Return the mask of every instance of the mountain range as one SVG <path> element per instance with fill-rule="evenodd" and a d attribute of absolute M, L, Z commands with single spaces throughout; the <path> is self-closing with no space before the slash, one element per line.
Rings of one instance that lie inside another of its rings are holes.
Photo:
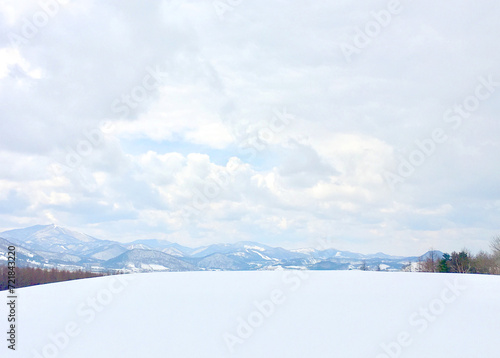
<path fill-rule="evenodd" d="M 310 248 L 289 250 L 253 242 L 244 241 L 231 244 L 216 244 L 195 248 L 191 248 L 164 240 L 149 239 L 123 243 L 107 240 L 103 240 L 52 224 L 50 225 L 37 225 L 21 229 L 8 230 L 0 233 L 0 264 L 7 261 L 7 247 L 13 244 L 16 248 L 17 265 L 74 270 L 89 270 L 95 272 L 133 272 L 168 271 L 229 270 L 233 271 L 250 270 L 302 269 L 321 270 L 336 270 L 359 269 L 363 264 L 369 269 L 397 271 L 410 264 L 426 259 L 432 252 L 419 256 L 406 257 L 389 255 L 381 253 L 367 255 L 332 249 L 319 250 Z M 433 251 L 435 257 L 442 257 L 443 253 L 439 251 Z"/>

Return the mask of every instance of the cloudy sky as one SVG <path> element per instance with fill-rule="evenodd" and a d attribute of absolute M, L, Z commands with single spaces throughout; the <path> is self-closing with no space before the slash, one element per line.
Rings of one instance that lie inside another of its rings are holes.
<path fill-rule="evenodd" d="M 141 238 L 165 239 L 190 246 L 249 240 L 290 248 L 327 246 L 365 253 L 420 254 L 432 247 L 445 251 L 487 249 L 491 237 L 500 234 L 500 128 L 498 114 L 500 110 L 500 6 L 496 0 L 439 2 L 431 1 L 306 1 L 256 0 L 188 1 L 60 0 L 30 1 L 2 0 L 0 10 L 0 230 L 54 223 L 99 237 L 123 242 Z"/>

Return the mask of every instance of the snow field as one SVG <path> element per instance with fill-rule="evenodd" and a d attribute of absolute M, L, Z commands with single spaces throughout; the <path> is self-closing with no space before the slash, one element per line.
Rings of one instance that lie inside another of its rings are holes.
<path fill-rule="evenodd" d="M 461 357 L 498 357 L 498 348 L 500 280 L 498 276 L 444 274 L 365 272 L 355 271 L 296 271 L 208 272 L 150 273 L 103 277 L 18 289 L 18 335 L 16 352 L 9 351 L 6 340 L 0 348 L 1 357 L 51 358 L 62 357 L 80 358 L 95 357 L 258 357 L 265 356 L 288 357 L 371 357 L 375 358 L 456 356 Z M 7 333 L 7 306 L 4 302 L 0 310 Z M 7 292 L 1 292 L 1 301 L 7 302 Z"/>

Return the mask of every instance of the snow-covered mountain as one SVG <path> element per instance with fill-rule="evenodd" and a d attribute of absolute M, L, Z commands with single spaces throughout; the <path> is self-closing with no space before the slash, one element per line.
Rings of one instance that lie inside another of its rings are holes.
<path fill-rule="evenodd" d="M 40 250 L 52 252 L 65 253 L 80 254 L 85 251 L 94 249 L 99 246 L 103 245 L 103 241 L 82 233 L 74 231 L 52 224 L 50 225 L 38 225 L 22 229 L 11 230 L 0 233 L 0 236 L 18 245 L 22 245 L 27 248 L 34 250 Z"/>
<path fill-rule="evenodd" d="M 195 266 L 180 259 L 160 251 L 136 249 L 132 249 L 127 251 L 120 255 L 110 260 L 106 261 L 106 267 L 112 269 L 125 270 L 133 272 L 166 271 L 192 271 L 197 270 Z"/>
<path fill-rule="evenodd" d="M 22 229 L 11 230 L 0 233 L 5 243 L 0 242 L 0 265 L 6 254 L 8 243 L 13 243 L 18 247 L 22 256 L 19 265 L 33 265 L 43 267 L 58 267 L 68 269 L 89 269 L 93 271 L 117 271 L 127 272 L 150 271 L 225 270 L 272 270 L 285 268 L 323 270 L 357 269 L 363 264 L 373 269 L 379 266 L 387 270 L 398 270 L 408 263 L 426 259 L 429 253 L 419 257 L 404 257 L 392 256 L 381 253 L 367 255 L 332 249 L 319 250 L 310 248 L 288 250 L 280 247 L 273 247 L 255 242 L 243 241 L 234 243 L 216 244 L 195 248 L 191 248 L 164 240 L 149 239 L 123 243 L 100 239 L 56 225 L 50 225 L 38 225 Z M 442 256 L 441 252 L 435 251 L 434 254 L 437 259 Z"/>
<path fill-rule="evenodd" d="M 183 246 L 176 243 L 173 243 L 166 240 L 146 239 L 148 240 L 137 240 L 130 243 L 127 246 L 128 249 L 145 249 L 156 250 L 164 252 L 173 256 L 185 257 L 190 256 L 195 249 Z"/>
<path fill-rule="evenodd" d="M 90 252 L 86 253 L 91 257 L 98 260 L 109 260 L 114 258 L 128 251 L 124 246 L 117 243 L 110 243 L 112 244 L 100 246 Z"/>
<path fill-rule="evenodd" d="M 0 264 L 6 264 L 8 260 L 8 247 L 14 245 L 16 248 L 16 265 L 21 266 L 27 266 L 33 263 L 37 263 L 43 261 L 44 259 L 39 253 L 29 250 L 12 242 L 0 237 Z"/>
<path fill-rule="evenodd" d="M 202 247 L 193 252 L 191 256 L 194 257 L 204 257 L 214 253 L 218 253 L 246 258 L 252 258 L 258 261 L 278 261 L 299 258 L 305 258 L 306 256 L 302 254 L 289 251 L 282 248 L 276 248 L 254 242 L 243 241 L 232 244 L 218 244 Z"/>
<path fill-rule="evenodd" d="M 202 269 L 209 270 L 228 270 L 232 271 L 241 270 L 250 270 L 251 266 L 243 259 L 238 257 L 233 257 L 219 253 L 215 253 L 210 255 L 203 258 L 197 262 L 197 266 Z"/>

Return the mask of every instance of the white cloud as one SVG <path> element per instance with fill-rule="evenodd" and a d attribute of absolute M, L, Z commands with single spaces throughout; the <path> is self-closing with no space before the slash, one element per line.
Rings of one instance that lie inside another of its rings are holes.
<path fill-rule="evenodd" d="M 414 254 L 432 247 L 446 250 L 486 248 L 499 223 L 498 114 L 500 91 L 496 91 L 454 131 L 442 115 L 475 92 L 479 76 L 492 76 L 499 81 L 498 5 L 492 0 L 478 4 L 461 1 L 457 3 L 405 2 L 403 11 L 348 63 L 339 48 L 372 18 L 371 12 L 383 10 L 388 4 L 375 1 L 284 4 L 278 1 L 243 2 L 221 20 L 210 2 L 165 1 L 145 4 L 125 0 L 119 3 L 87 1 L 68 3 L 24 45 L 14 48 L 6 38 L 0 44 L 0 209 L 5 215 L 0 227 L 9 228 L 51 220 L 99 236 L 122 240 L 153 236 L 192 245 L 246 239 L 291 246 L 312 243 L 320 236 L 331 236 L 338 249 Z M 393 191 L 382 173 L 394 170 L 438 126 L 450 137 Z M 18 33 L 40 8 L 37 1 L 14 2 L 2 1 L 0 26 L 4 33 Z M 111 119 L 113 127 L 95 141 L 87 154 L 80 153 L 103 119 Z M 290 121 L 281 127 L 273 127 L 276 111 L 290 114 Z M 78 164 L 67 161 L 78 154 Z"/>
<path fill-rule="evenodd" d="M 1 79 L 10 75 L 16 76 L 20 75 L 25 74 L 35 79 L 40 79 L 42 75 L 40 69 L 33 68 L 21 55 L 17 49 L 5 48 L 0 50 L 0 79 Z"/>

